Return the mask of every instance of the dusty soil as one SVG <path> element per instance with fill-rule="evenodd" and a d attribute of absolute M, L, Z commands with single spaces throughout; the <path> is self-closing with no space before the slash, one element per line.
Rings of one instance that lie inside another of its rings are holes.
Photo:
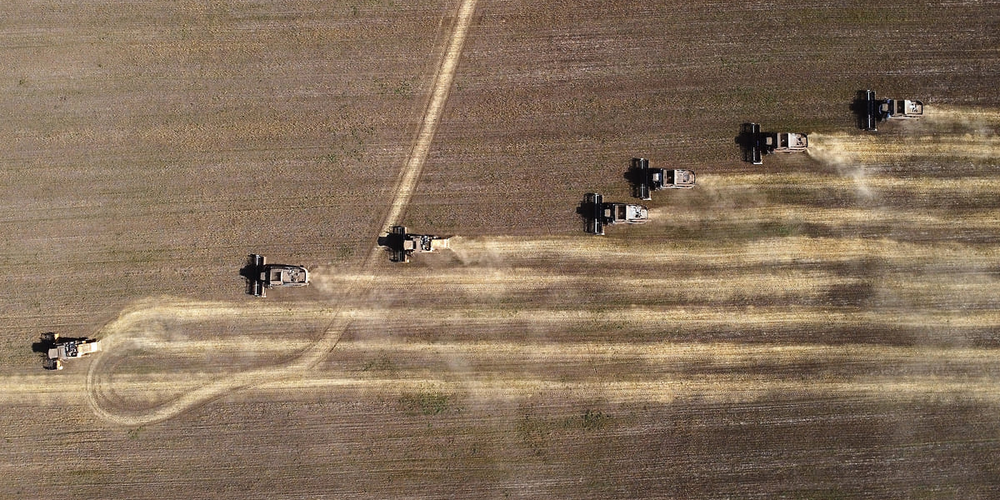
<path fill-rule="evenodd" d="M 997 242 L 1000 107 L 997 4 L 786 3 L 549 1 L 171 2 L 69 4 L 40 0 L 9 6 L 0 22 L 2 173 L 0 268 L 8 282 L 0 303 L 0 412 L 4 497 L 131 498 L 555 497 L 794 498 L 991 498 L 997 496 L 1000 383 Z M 625 170 L 632 156 L 647 156 L 655 166 L 695 169 L 699 185 L 691 191 L 653 193 L 650 223 L 587 237 L 575 209 L 588 190 L 628 201 Z M 857 90 L 872 87 L 884 96 L 921 98 L 928 110 L 921 122 L 884 124 L 876 135 L 856 130 L 849 105 Z M 250 251 L 311 268 L 313 286 L 248 298 L 237 270 Z M 809 154 L 767 156 L 762 167 L 741 163 L 735 139 L 740 123 L 753 120 L 770 129 L 810 132 Z M 453 237 L 450 251 L 394 266 L 373 246 L 380 231 L 393 222 Z M 31 345 L 45 331 L 102 338 L 107 352 L 46 373 Z"/>

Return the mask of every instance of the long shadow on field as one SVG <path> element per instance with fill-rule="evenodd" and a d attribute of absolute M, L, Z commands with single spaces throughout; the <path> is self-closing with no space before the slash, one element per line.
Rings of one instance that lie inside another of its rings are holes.
<path fill-rule="evenodd" d="M 642 185 L 649 183 L 648 179 L 644 178 L 643 172 L 636 158 L 633 158 L 623 176 L 630 186 L 632 195 L 635 198 L 642 198 Z"/>
<path fill-rule="evenodd" d="M 406 238 L 405 231 L 391 231 L 384 235 L 379 236 L 376 242 L 379 247 L 384 249 L 390 256 L 390 261 L 395 262 L 405 261 L 406 255 L 404 248 Z"/>
<path fill-rule="evenodd" d="M 50 362 L 47 354 L 49 350 L 55 347 L 55 343 L 53 339 L 54 333 L 50 332 L 42 334 L 40 341 L 32 343 L 32 352 L 36 354 L 42 364 L 42 366 L 48 369 L 50 365 Z"/>
<path fill-rule="evenodd" d="M 246 288 L 244 292 L 248 295 L 257 295 L 260 291 L 256 286 L 260 281 L 260 275 L 263 271 L 262 266 L 259 265 L 254 254 L 249 254 L 243 267 L 239 269 L 239 274 L 245 281 Z"/>
<path fill-rule="evenodd" d="M 757 154 L 764 154 L 759 149 L 757 142 L 759 135 L 754 132 L 751 122 L 741 124 L 739 135 L 735 137 L 734 141 L 740 149 L 743 161 L 749 163 L 754 163 L 755 149 Z"/>
<path fill-rule="evenodd" d="M 849 106 L 850 111 L 855 117 L 857 127 L 862 130 L 868 130 L 869 126 L 868 101 L 867 96 L 867 91 L 863 90 L 858 90 L 855 98 Z"/>
<path fill-rule="evenodd" d="M 47 332 L 42 335 L 39 341 L 32 343 L 32 352 L 43 355 L 47 354 L 48 350 L 55 346 L 54 341 L 51 340 L 52 332 Z"/>
<path fill-rule="evenodd" d="M 585 195 L 584 198 L 576 208 L 575 213 L 579 216 L 582 223 L 582 228 L 584 232 L 594 234 L 595 214 L 597 214 L 599 209 L 596 204 Z"/>
<path fill-rule="evenodd" d="M 257 268 L 253 259 L 252 256 L 248 256 L 247 260 L 243 267 L 239 271 L 239 276 L 243 278 L 246 282 L 246 294 L 253 294 L 253 287 L 254 275 Z"/>
<path fill-rule="evenodd" d="M 54 332 L 46 332 L 40 335 L 40 339 L 32 344 L 32 352 L 44 355 L 46 355 L 50 349 L 55 347 L 57 338 L 60 343 L 65 342 L 81 342 L 89 339 L 86 337 L 70 337 L 58 336 L 58 338 Z"/>

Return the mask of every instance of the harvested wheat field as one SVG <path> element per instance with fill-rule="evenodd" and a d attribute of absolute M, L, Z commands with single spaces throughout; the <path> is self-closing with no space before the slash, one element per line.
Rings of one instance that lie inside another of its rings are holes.
<path fill-rule="evenodd" d="M 64 2 L 37 0 L 8 5 L 0 21 L 0 187 L 0 270 L 7 284 L 0 300 L 0 461 L 2 498 L 995 498 L 1000 496 L 1000 108 L 1000 5 L 996 2 L 706 2 L 453 0 Z M 648 157 L 654 167 L 695 169 L 696 188 L 653 192 L 649 223 L 588 235 L 578 211 L 585 192 L 601 192 L 608 201 L 634 201 L 625 174 L 634 156 Z M 240 270 L 250 252 L 309 268 L 312 285 L 247 296 Z M 923 119 L 890 121 L 869 133 L 857 128 L 851 100 L 866 88 L 926 103 Z M 766 156 L 761 166 L 742 162 L 736 134 L 750 120 L 769 130 L 809 133 L 808 153 Z M 395 223 L 421 233 L 453 235 L 448 249 L 394 265 L 375 240 Z M 47 332 L 101 339 L 103 352 L 66 363 L 64 371 L 43 371 L 40 337 Z"/>

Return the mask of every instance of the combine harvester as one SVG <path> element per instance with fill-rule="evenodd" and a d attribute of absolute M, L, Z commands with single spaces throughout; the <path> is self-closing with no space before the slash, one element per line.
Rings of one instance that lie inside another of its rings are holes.
<path fill-rule="evenodd" d="M 43 341 L 52 347 L 48 349 L 43 365 L 44 369 L 57 370 L 64 369 L 63 362 L 72 359 L 79 358 L 92 353 L 101 352 L 102 348 L 99 340 L 87 339 L 68 339 L 61 341 L 58 334 L 54 333 L 48 333 L 43 336 Z"/>
<path fill-rule="evenodd" d="M 407 233 L 405 226 L 392 226 L 388 234 L 378 238 L 378 244 L 387 248 L 390 253 L 390 262 L 408 263 L 411 255 L 415 253 L 430 253 L 440 249 L 448 249 L 450 237 L 431 235 Z"/>
<path fill-rule="evenodd" d="M 861 127 L 868 131 L 877 131 L 877 122 L 897 119 L 911 119 L 923 117 L 923 102 L 916 100 L 877 99 L 874 91 L 870 90 L 860 91 L 859 99 L 862 103 L 860 117 Z"/>
<path fill-rule="evenodd" d="M 740 136 L 740 142 L 744 150 L 744 160 L 757 165 L 762 164 L 762 156 L 773 153 L 783 153 L 804 152 L 808 147 L 808 139 L 806 134 L 800 133 L 787 133 L 761 132 L 759 124 L 755 123 L 746 123 L 742 125 Z"/>
<path fill-rule="evenodd" d="M 648 219 L 648 210 L 644 205 L 604 202 L 602 195 L 595 193 L 588 193 L 585 198 L 583 212 L 587 219 L 587 226 L 586 231 L 591 234 L 604 235 L 604 226 L 622 223 L 633 224 L 645 223 Z"/>
<path fill-rule="evenodd" d="M 281 287 L 300 287 L 309 285 L 309 274 L 307 269 L 301 265 L 267 264 L 265 256 L 250 253 L 247 265 L 241 273 L 247 278 L 247 293 L 259 297 L 266 297 L 266 290 Z"/>
<path fill-rule="evenodd" d="M 667 170 L 660 168 L 649 169 L 649 160 L 645 158 L 632 158 L 630 175 L 634 182 L 636 196 L 643 200 L 651 200 L 650 192 L 662 189 L 689 189 L 695 186 L 695 174 L 692 170 L 680 169 Z"/>

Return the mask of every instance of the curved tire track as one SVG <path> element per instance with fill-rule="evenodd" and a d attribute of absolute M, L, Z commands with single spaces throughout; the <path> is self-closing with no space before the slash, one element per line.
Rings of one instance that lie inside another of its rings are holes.
<path fill-rule="evenodd" d="M 101 356 L 94 360 L 90 367 L 87 378 L 88 401 L 96 415 L 113 423 L 128 426 L 137 426 L 165 420 L 226 394 L 264 382 L 284 378 L 309 369 L 321 362 L 336 345 L 352 319 L 344 313 L 343 305 L 338 303 L 334 316 L 321 339 L 296 360 L 283 366 L 241 372 L 208 384 L 146 412 L 136 413 L 121 412 L 107 406 L 102 396 L 109 384 L 101 370 Z M 403 214 L 413 194 L 441 118 L 475 8 L 476 0 L 462 0 L 455 21 L 455 25 L 435 78 L 430 99 L 417 137 L 396 185 L 394 198 L 382 228 L 395 224 Z M 372 287 L 375 277 L 372 270 L 382 249 L 375 247 L 361 266 L 363 270 L 345 289 L 344 296 L 348 297 L 361 294 Z M 117 335 L 125 335 L 122 331 L 104 336 L 109 346 L 115 344 Z M 125 319 L 127 314 L 107 328 L 115 330 L 115 325 Z"/>

